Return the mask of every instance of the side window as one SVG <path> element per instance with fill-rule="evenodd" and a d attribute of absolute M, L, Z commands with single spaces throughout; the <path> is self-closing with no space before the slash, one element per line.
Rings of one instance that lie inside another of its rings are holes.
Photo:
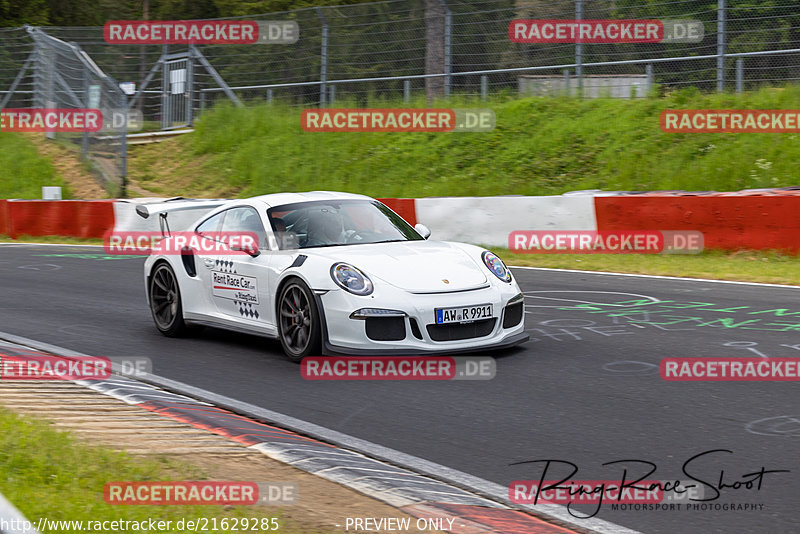
<path fill-rule="evenodd" d="M 225 211 L 226 215 L 222 227 L 222 232 L 251 232 L 257 235 L 258 239 L 259 248 L 263 250 L 269 250 L 266 233 L 263 226 L 261 219 L 257 211 L 251 207 L 238 207 Z"/>
<path fill-rule="evenodd" d="M 225 212 L 222 212 L 207 219 L 197 226 L 196 232 L 202 235 L 211 232 L 216 232 L 220 231 L 221 224 L 225 214 Z"/>

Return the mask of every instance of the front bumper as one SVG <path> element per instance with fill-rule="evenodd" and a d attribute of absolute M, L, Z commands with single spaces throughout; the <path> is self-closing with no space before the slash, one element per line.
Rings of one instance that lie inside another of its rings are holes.
<path fill-rule="evenodd" d="M 413 294 L 386 284 L 377 285 L 373 294 L 368 296 L 357 296 L 343 290 L 333 290 L 317 295 L 323 329 L 323 353 L 335 355 L 432 355 L 464 353 L 508 348 L 527 341 L 529 337 L 524 331 L 524 307 L 518 323 L 504 327 L 504 312 L 509 302 L 521 293 L 515 281 L 510 284 L 499 281 L 479 290 L 425 294 Z M 442 328 L 435 326 L 435 308 L 485 305 L 493 304 L 493 322 L 487 321 L 480 325 L 457 327 L 453 330 L 471 331 L 453 335 L 453 339 L 444 339 L 440 332 Z M 375 339 L 374 335 L 367 335 L 367 320 L 350 317 L 353 312 L 363 308 L 379 308 L 403 312 L 401 337 L 388 340 Z"/>
<path fill-rule="evenodd" d="M 323 351 L 324 355 L 337 356 L 365 356 L 369 355 L 380 356 L 423 356 L 463 354 L 476 352 L 501 350 L 511 348 L 529 340 L 530 336 L 524 333 L 510 335 L 495 343 L 467 348 L 456 349 L 452 348 L 413 349 L 380 347 L 376 348 L 348 348 L 337 346 L 325 340 Z"/>

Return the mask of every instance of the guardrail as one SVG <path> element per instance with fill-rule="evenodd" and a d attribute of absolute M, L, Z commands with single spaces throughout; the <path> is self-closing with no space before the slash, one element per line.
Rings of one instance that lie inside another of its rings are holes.
<path fill-rule="evenodd" d="M 130 134 L 126 136 L 128 145 L 140 145 L 160 142 L 167 139 L 194 132 L 194 129 L 190 128 L 182 129 L 151 132 L 146 132 Z M 111 141 L 110 145 L 119 144 L 119 141 L 112 141 L 115 139 L 119 139 L 119 136 L 105 136 L 97 138 L 99 139 Z"/>

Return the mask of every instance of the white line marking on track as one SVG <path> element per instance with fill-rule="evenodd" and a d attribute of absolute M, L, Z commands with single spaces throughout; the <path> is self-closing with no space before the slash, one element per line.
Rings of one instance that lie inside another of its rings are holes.
<path fill-rule="evenodd" d="M 697 282 L 705 282 L 744 285 L 749 285 L 786 288 L 795 289 L 800 289 L 800 285 L 792 285 L 752 282 L 723 280 L 699 278 L 677 277 L 670 276 L 612 272 L 584 270 L 566 269 L 537 267 L 521 266 L 508 266 L 514 269 L 538 270 L 545 271 L 591 274 L 629 277 L 636 277 L 657 279 L 686 281 Z"/>

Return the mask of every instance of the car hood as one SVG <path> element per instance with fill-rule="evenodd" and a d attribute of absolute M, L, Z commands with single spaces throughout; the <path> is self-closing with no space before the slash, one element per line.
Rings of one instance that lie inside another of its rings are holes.
<path fill-rule="evenodd" d="M 381 243 L 303 250 L 307 253 L 312 251 L 333 261 L 346 262 L 356 267 L 369 276 L 374 282 L 378 279 L 404 290 L 414 293 L 431 293 L 469 290 L 484 286 L 488 282 L 485 271 L 465 251 L 448 243 L 431 241 L 408 241 L 404 242 Z"/>

